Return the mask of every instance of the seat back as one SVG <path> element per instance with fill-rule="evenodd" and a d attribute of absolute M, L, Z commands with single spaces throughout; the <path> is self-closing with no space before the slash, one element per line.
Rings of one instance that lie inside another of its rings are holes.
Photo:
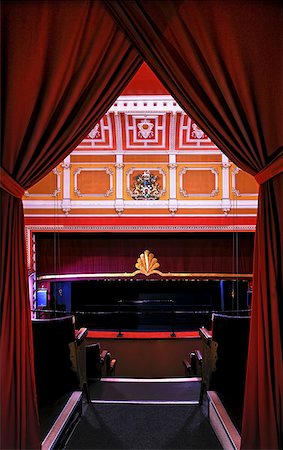
<path fill-rule="evenodd" d="M 86 345 L 86 367 L 87 379 L 96 379 L 101 377 L 102 373 L 101 349 L 100 343 L 92 343 L 94 344 L 90 344 Z"/>
<path fill-rule="evenodd" d="M 243 396 L 245 381 L 246 366 L 248 347 L 250 320 L 250 316 L 232 316 L 215 314 L 212 323 L 212 339 L 217 345 L 217 350 L 216 369 L 212 374 L 212 376 L 210 388 L 224 393 L 228 392 L 237 397 L 239 395 Z"/>
<path fill-rule="evenodd" d="M 66 316 L 66 317 L 47 319 L 33 319 L 32 324 L 34 347 L 34 357 L 35 373 L 37 396 L 39 406 L 44 406 L 52 403 L 68 392 L 78 389 L 78 378 L 72 364 L 70 352 L 70 344 L 75 341 L 75 333 L 74 320 L 73 316 Z"/>
<path fill-rule="evenodd" d="M 210 384 L 209 389 L 218 392 L 224 404 L 232 415 L 239 423 L 241 419 L 244 398 L 246 371 L 246 367 L 248 350 L 250 321 L 250 316 L 230 316 L 222 314 L 215 314 L 212 323 L 212 337 L 211 348 L 216 347 L 216 358 L 215 367 L 211 374 Z"/>

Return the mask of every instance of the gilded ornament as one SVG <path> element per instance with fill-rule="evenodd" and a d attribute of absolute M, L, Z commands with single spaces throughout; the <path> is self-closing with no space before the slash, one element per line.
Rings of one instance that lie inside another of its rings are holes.
<path fill-rule="evenodd" d="M 140 256 L 137 260 L 137 262 L 135 265 L 136 268 L 140 270 L 140 272 L 146 275 L 150 275 L 151 273 L 155 273 L 153 272 L 160 267 L 160 265 L 157 260 L 158 259 L 153 256 L 155 255 L 148 250 L 145 250 L 144 253 L 140 254 Z"/>

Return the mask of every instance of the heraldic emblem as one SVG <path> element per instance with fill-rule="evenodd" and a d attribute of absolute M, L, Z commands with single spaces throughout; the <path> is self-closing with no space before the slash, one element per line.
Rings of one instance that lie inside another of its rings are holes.
<path fill-rule="evenodd" d="M 131 191 L 131 197 L 137 200 L 142 200 L 146 199 L 151 200 L 155 200 L 159 199 L 162 193 L 159 185 L 157 182 L 157 176 L 155 176 L 148 171 L 144 171 L 143 173 L 136 176 L 135 179 L 136 180 L 133 184 L 133 188 Z"/>

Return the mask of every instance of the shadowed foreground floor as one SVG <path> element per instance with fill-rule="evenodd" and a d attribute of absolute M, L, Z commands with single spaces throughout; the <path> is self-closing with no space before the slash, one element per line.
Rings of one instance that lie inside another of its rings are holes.
<path fill-rule="evenodd" d="M 89 403 L 84 403 L 83 414 L 69 441 L 65 447 L 69 449 L 113 449 L 117 450 L 128 449 L 134 450 L 139 449 L 153 449 L 157 450 L 166 449 L 170 450 L 179 449 L 221 449 L 221 445 L 216 437 L 207 417 L 207 404 L 202 405 L 165 404 Z M 101 383 L 95 386 L 94 392 L 98 393 L 100 385 L 109 402 L 109 395 L 106 384 Z M 174 390 L 174 383 L 162 384 L 163 393 L 166 385 L 170 391 Z M 199 388 L 198 383 L 193 383 L 197 393 Z M 91 392 L 92 398 L 97 398 L 92 391 Z M 134 398 L 134 385 L 133 384 L 132 392 Z M 158 389 L 158 382 L 155 387 Z M 100 399 L 104 396 L 100 394 Z"/>

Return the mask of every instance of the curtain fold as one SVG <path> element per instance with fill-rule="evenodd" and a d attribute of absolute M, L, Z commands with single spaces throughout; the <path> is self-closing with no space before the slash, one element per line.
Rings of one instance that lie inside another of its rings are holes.
<path fill-rule="evenodd" d="M 283 166 L 282 161 L 283 129 L 281 125 L 283 116 L 282 59 L 282 3 L 276 0 L 265 2 L 260 0 L 220 2 L 216 0 L 130 0 L 104 0 L 113 16 L 147 63 L 182 107 L 208 135 L 214 142 L 236 165 L 253 175 L 266 172 L 265 183 L 260 186 L 258 218 L 254 259 L 252 314 L 252 328 L 250 336 L 250 349 L 248 362 L 242 436 L 242 448 L 253 449 L 282 448 L 283 369 L 282 364 L 282 300 L 283 296 L 282 275 L 282 216 L 283 212 L 282 191 Z M 264 168 L 277 166 L 274 172 Z"/>
<path fill-rule="evenodd" d="M 143 61 L 121 30 L 117 26 L 101 1 L 82 0 L 52 1 L 15 0 L 1 2 L 1 81 L 2 121 L 1 146 L 2 150 L 1 193 L 1 360 L 1 449 L 21 449 L 40 448 L 39 429 L 34 377 L 32 336 L 25 257 L 24 223 L 22 201 L 12 196 L 20 196 L 21 187 L 27 189 L 41 179 L 78 145 L 113 103 Z"/>
<path fill-rule="evenodd" d="M 27 0 L 1 1 L 1 39 L 2 167 L 19 185 L 27 189 L 43 177 L 77 146 L 112 104 L 142 62 L 137 50 L 183 108 L 236 165 L 254 175 L 262 170 L 282 153 L 282 44 L 282 6 L 278 0 L 263 1 L 259 0 L 221 2 L 214 0 L 180 0 L 104 1 L 129 39 L 116 26 L 100 0 L 37 1 Z M 282 442 L 282 228 L 282 168 L 260 187 L 254 266 L 252 318 L 242 438 L 242 448 L 281 448 Z M 1 448 L 39 448 L 38 426 L 33 369 L 33 356 L 26 276 L 22 205 L 20 201 L 2 190 L 1 298 Z"/>
<path fill-rule="evenodd" d="M 26 254 L 23 221 L 23 209 L 21 200 L 12 196 L 3 190 L 1 196 L 1 274 L 0 278 L 1 294 L 1 338 L 0 342 L 1 410 L 1 449 L 39 448 L 39 426 L 37 410 L 37 403 L 35 393 L 35 381 L 33 365 L 33 346 L 27 280 L 27 273 L 25 259 Z"/>
<path fill-rule="evenodd" d="M 261 186 L 260 191 L 257 230 L 255 238 L 253 294 L 249 350 L 244 407 L 242 448 L 251 449 L 282 449 L 282 432 L 283 428 L 282 419 L 282 397 L 283 393 L 282 389 L 283 377 L 282 364 L 283 308 L 283 275 L 282 271 L 283 253 L 283 210 L 282 206 L 283 190 L 283 178 L 281 174 Z"/>

